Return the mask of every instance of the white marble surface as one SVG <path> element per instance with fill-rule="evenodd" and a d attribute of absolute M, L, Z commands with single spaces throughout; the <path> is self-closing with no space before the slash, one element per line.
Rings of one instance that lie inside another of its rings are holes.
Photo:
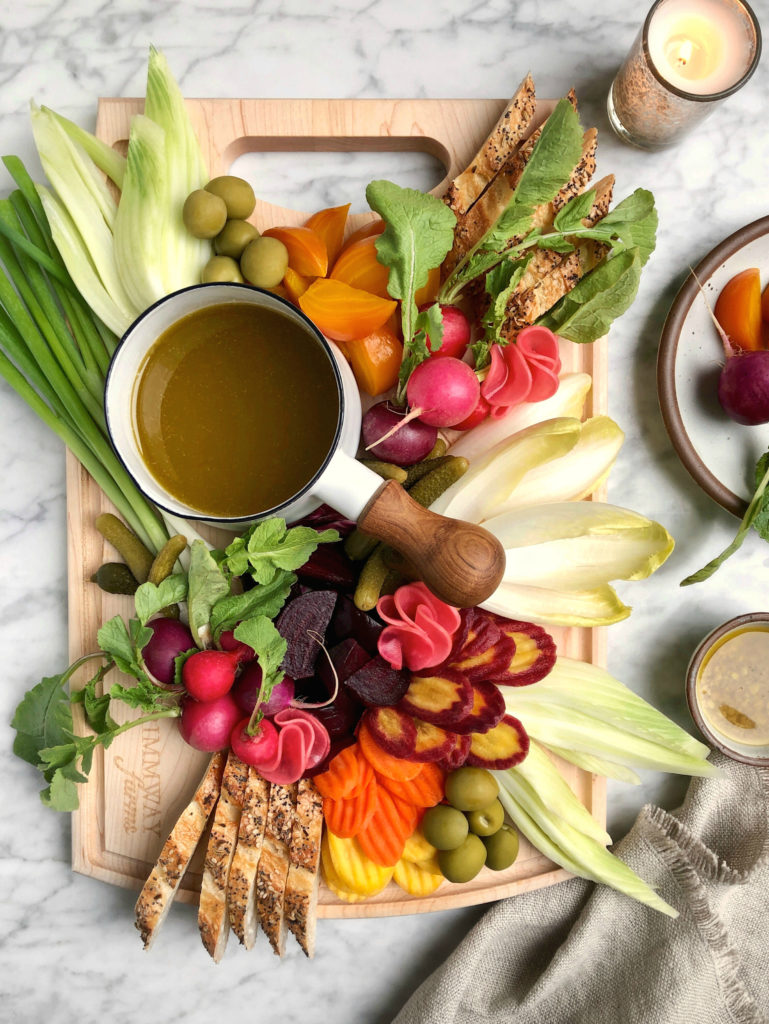
<path fill-rule="evenodd" d="M 149 42 L 163 48 L 187 96 L 508 97 L 526 69 L 533 70 L 540 96 L 558 96 L 576 85 L 584 122 L 600 128 L 599 171 L 617 174 L 619 196 L 642 184 L 655 192 L 661 220 L 657 252 L 646 270 L 637 302 L 611 333 L 610 410 L 628 435 L 610 484 L 610 499 L 662 521 L 678 540 L 674 555 L 652 580 L 620 587 L 635 612 L 609 632 L 609 663 L 613 673 L 688 727 L 682 688 L 684 669 L 694 645 L 712 626 L 736 614 L 766 608 L 768 549 L 755 535 L 719 574 L 702 586 L 681 591 L 677 582 L 727 543 L 737 523 L 696 489 L 668 443 L 657 406 L 654 363 L 663 318 L 688 267 L 734 229 L 768 213 L 766 185 L 769 139 L 759 109 L 769 83 L 766 60 L 748 87 L 727 101 L 687 142 L 660 154 L 642 153 L 619 144 L 607 126 L 604 104 L 610 80 L 638 30 L 645 10 L 629 0 L 596 0 L 590 11 L 573 0 L 476 0 L 407 0 L 232 0 L 222 3 L 109 0 L 97 6 L 82 0 L 0 2 L 0 152 L 17 154 L 36 169 L 27 115 L 30 97 L 92 128 L 98 95 L 141 95 Z M 0 967 L 0 1019 L 31 1024 L 49 1020 L 92 1022 L 201 1022 L 246 1011 L 252 1020 L 385 1022 L 464 934 L 481 910 L 371 921 L 321 922 L 318 958 L 308 964 L 295 950 L 280 964 L 261 946 L 250 955 L 233 946 L 217 968 L 201 952 L 191 908 L 176 907 L 153 954 L 145 956 L 132 926 L 133 894 L 70 873 L 68 820 L 40 807 L 33 770 L 11 755 L 10 715 L 24 689 L 66 664 L 64 455 L 59 444 L 6 386 L 0 386 L 0 625 L 4 663 L 0 747 L 5 784 L 0 846 L 0 883 L 3 890 Z M 647 773 L 642 788 L 610 786 L 610 827 L 618 837 L 646 799 L 675 806 L 685 781 Z M 299 193 L 310 188 L 300 161 L 280 168 L 280 187 Z M 323 184 L 307 198 L 308 209 L 348 198 L 325 193 Z M 353 187 L 361 189 L 371 174 L 362 166 Z M 11 186 L 0 170 L 0 194 Z"/>

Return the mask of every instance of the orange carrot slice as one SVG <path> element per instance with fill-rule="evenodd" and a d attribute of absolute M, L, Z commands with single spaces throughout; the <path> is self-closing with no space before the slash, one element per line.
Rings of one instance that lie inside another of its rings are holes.
<path fill-rule="evenodd" d="M 377 782 L 405 802 L 421 808 L 433 807 L 443 799 L 444 795 L 445 772 L 437 765 L 433 763 L 425 763 L 417 776 L 413 780 L 396 781 L 377 773 Z"/>
<path fill-rule="evenodd" d="M 374 863 L 384 866 L 394 866 L 400 860 L 406 841 L 413 832 L 419 822 L 419 809 L 404 802 L 384 788 L 379 788 L 377 806 L 366 827 L 357 833 L 357 838 L 362 850 Z"/>
<path fill-rule="evenodd" d="M 376 782 L 356 791 L 353 795 L 343 799 L 324 799 L 323 811 L 326 822 L 329 828 L 334 834 L 343 838 L 351 838 L 359 834 L 371 821 L 377 809 L 379 797 Z"/>
<path fill-rule="evenodd" d="M 366 760 L 360 755 L 358 744 L 353 744 L 340 751 L 329 763 L 326 771 L 316 775 L 313 781 L 323 797 L 331 799 L 343 799 L 351 795 L 356 789 L 371 782 L 371 769 Z M 365 777 L 361 777 L 364 766 L 368 771 Z"/>
<path fill-rule="evenodd" d="M 395 757 L 383 749 L 374 738 L 365 720 L 360 725 L 358 736 L 361 751 L 377 773 L 397 781 L 407 781 L 415 778 L 423 767 L 420 763 L 408 761 Z"/>
<path fill-rule="evenodd" d="M 300 275 L 312 277 L 324 277 L 328 269 L 328 256 L 323 239 L 309 227 L 273 227 L 262 232 L 263 236 L 278 238 L 287 247 L 289 258 L 289 266 Z"/>
<path fill-rule="evenodd" d="M 349 210 L 351 203 L 340 206 L 323 209 L 313 214 L 303 225 L 314 231 L 324 242 L 327 250 L 329 267 L 333 263 L 341 249 Z"/>

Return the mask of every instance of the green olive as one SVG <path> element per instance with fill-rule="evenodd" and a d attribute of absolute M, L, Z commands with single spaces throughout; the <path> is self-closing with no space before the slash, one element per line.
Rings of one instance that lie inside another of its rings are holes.
<path fill-rule="evenodd" d="M 497 797 L 499 790 L 498 784 L 493 776 L 487 770 L 469 766 L 463 766 L 447 776 L 445 787 L 446 797 L 451 805 L 463 811 L 479 811 L 489 806 Z"/>
<path fill-rule="evenodd" d="M 491 870 L 500 871 L 511 866 L 517 857 L 519 849 L 519 840 L 518 833 L 510 825 L 503 825 L 498 831 L 482 840 L 486 849 L 486 864 Z"/>
<path fill-rule="evenodd" d="M 431 808 L 425 813 L 422 823 L 422 830 L 426 840 L 439 850 L 451 850 L 461 845 L 468 836 L 468 821 L 464 814 L 456 809 L 445 805 L 438 805 Z"/>
<path fill-rule="evenodd" d="M 504 810 L 499 800 L 495 799 L 489 806 L 481 810 L 469 812 L 467 816 L 470 832 L 483 837 L 489 837 L 500 829 L 504 820 Z"/>
<path fill-rule="evenodd" d="M 254 191 L 249 183 L 243 179 L 233 175 L 223 175 L 212 179 L 205 187 L 207 191 L 221 198 L 226 205 L 227 217 L 231 219 L 246 219 L 253 213 L 256 202 Z"/>
<path fill-rule="evenodd" d="M 258 237 L 258 231 L 252 224 L 245 220 L 235 219 L 230 219 L 225 224 L 222 230 L 215 238 L 214 247 L 217 254 L 239 259 L 247 244 Z"/>
<path fill-rule="evenodd" d="M 455 849 L 440 851 L 438 855 L 438 861 L 442 873 L 448 881 L 460 883 L 469 881 L 475 877 L 484 865 L 486 858 L 486 848 L 482 840 L 471 832 L 460 846 Z"/>
<path fill-rule="evenodd" d="M 243 283 L 244 280 L 237 261 L 227 256 L 214 256 L 208 260 L 202 272 L 201 279 L 203 283 L 226 282 Z"/>
<path fill-rule="evenodd" d="M 204 239 L 213 238 L 222 230 L 227 218 L 227 209 L 223 200 L 219 197 L 202 189 L 191 192 L 184 203 L 182 214 L 184 224 L 189 232 L 196 237 Z"/>
<path fill-rule="evenodd" d="M 249 243 L 244 250 L 240 260 L 240 265 L 244 278 L 255 286 L 267 289 L 276 287 L 282 280 L 288 265 L 289 256 L 285 245 L 276 238 L 260 236 Z"/>

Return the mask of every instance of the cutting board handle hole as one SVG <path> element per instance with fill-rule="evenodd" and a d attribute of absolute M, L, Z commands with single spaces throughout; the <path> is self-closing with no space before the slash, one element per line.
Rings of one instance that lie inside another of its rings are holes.
<path fill-rule="evenodd" d="M 214 172 L 238 175 L 250 182 L 261 204 L 309 214 L 325 207 L 351 202 L 350 215 L 371 213 L 365 198 L 365 188 L 371 180 L 384 178 L 405 187 L 440 193 L 445 190 L 451 161 L 448 150 L 435 139 L 421 137 L 302 138 L 241 138 L 227 147 L 223 154 L 222 167 Z"/>

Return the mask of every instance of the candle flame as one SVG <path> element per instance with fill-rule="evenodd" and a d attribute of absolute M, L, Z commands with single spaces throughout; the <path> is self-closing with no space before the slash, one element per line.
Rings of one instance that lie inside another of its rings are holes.
<path fill-rule="evenodd" d="M 678 67 L 686 67 L 692 57 L 694 50 L 693 43 L 689 40 L 685 40 L 680 45 L 677 60 Z"/>

